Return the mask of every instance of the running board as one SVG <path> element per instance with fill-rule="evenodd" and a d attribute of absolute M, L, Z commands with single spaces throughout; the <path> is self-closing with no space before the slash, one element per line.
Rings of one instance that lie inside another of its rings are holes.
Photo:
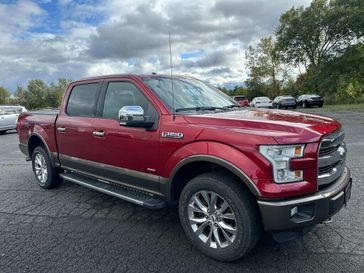
<path fill-rule="evenodd" d="M 152 209 L 160 209 L 166 206 L 168 204 L 158 197 L 152 196 L 142 191 L 134 189 L 128 187 L 115 184 L 102 180 L 102 182 L 96 179 L 88 177 L 74 173 L 65 173 L 60 175 L 63 179 L 73 183 L 104 193 L 108 194 L 126 201 Z"/>

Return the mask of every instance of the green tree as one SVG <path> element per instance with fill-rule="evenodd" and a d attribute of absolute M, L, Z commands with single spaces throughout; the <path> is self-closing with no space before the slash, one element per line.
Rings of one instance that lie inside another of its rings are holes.
<path fill-rule="evenodd" d="M 247 81 L 247 86 L 251 88 L 256 89 L 260 88 L 262 92 L 269 96 L 275 97 L 281 93 L 282 86 L 287 79 L 288 74 L 287 71 L 287 67 L 282 61 L 281 53 L 278 49 L 271 36 L 266 38 L 262 38 L 260 42 L 255 49 L 251 45 L 246 53 L 247 64 L 250 71 L 249 77 Z"/>
<path fill-rule="evenodd" d="M 57 83 L 52 82 L 50 85 L 48 96 L 49 100 L 48 98 L 49 105 L 50 107 L 55 108 L 59 107 L 62 101 L 63 97 L 68 85 L 72 80 L 64 78 L 59 78 Z"/>
<path fill-rule="evenodd" d="M 4 104 L 8 103 L 10 96 L 10 94 L 4 87 L 0 86 L 0 104 Z"/>
<path fill-rule="evenodd" d="M 30 80 L 28 83 L 28 88 L 27 86 L 28 91 L 27 100 L 28 98 L 27 105 L 28 103 L 30 109 L 35 109 L 44 108 L 48 106 L 48 98 L 49 100 L 48 92 L 48 88 L 46 84 L 41 80 L 37 79 L 33 79 L 35 80 Z"/>
<path fill-rule="evenodd" d="M 310 6 L 306 8 L 302 7 L 296 8 L 293 7 L 280 16 L 280 24 L 276 33 L 277 35 L 278 46 L 286 53 L 286 61 L 296 64 L 301 64 L 305 65 L 306 69 L 312 69 L 314 74 L 318 69 L 322 62 L 336 56 L 341 51 L 356 40 L 361 38 L 363 33 L 364 23 L 363 19 L 364 13 L 362 0 L 340 0 L 336 1 L 320 0 L 313 0 Z"/>

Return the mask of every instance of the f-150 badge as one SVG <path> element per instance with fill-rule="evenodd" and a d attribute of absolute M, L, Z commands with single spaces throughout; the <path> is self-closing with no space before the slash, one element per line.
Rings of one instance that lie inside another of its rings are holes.
<path fill-rule="evenodd" d="M 167 138 L 172 138 L 181 139 L 185 136 L 184 135 L 183 133 L 175 132 L 162 132 L 162 137 Z"/>

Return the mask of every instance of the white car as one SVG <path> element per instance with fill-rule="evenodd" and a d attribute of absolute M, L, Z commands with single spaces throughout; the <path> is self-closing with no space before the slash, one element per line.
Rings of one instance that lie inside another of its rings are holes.
<path fill-rule="evenodd" d="M 251 101 L 250 105 L 251 107 L 264 108 L 272 108 L 272 102 L 269 97 L 256 97 Z"/>
<path fill-rule="evenodd" d="M 4 105 L 0 106 L 0 135 L 6 133 L 6 131 L 15 129 L 16 127 L 18 117 L 20 113 L 25 112 L 27 111 L 25 107 L 21 106 L 13 106 Z"/>

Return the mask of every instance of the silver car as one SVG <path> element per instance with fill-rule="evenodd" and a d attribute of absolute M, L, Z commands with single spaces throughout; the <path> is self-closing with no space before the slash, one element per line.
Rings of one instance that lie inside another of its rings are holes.
<path fill-rule="evenodd" d="M 264 108 L 272 108 L 272 102 L 269 97 L 256 97 L 251 101 L 250 105 L 251 107 Z"/>
<path fill-rule="evenodd" d="M 16 125 L 19 114 L 27 111 L 25 107 L 21 106 L 14 106 L 2 105 L 4 106 L 0 106 L 0 135 L 5 134 L 7 130 L 12 130 L 16 128 Z"/>

